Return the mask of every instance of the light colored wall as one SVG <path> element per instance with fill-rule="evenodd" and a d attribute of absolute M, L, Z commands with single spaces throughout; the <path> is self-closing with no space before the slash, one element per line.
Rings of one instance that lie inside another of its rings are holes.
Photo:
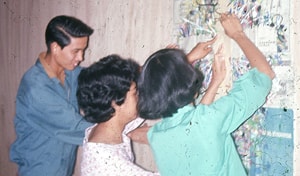
<path fill-rule="evenodd" d="M 86 66 L 102 57 L 113 53 L 117 53 L 126 58 L 131 57 L 142 63 L 150 53 L 165 46 L 172 41 L 171 35 L 172 31 L 172 6 L 173 0 L 77 0 L 2 0 L 0 4 L 0 16 L 1 20 L 0 35 L 0 56 L 1 60 L 0 65 L 0 137 L 0 176 L 5 176 L 16 175 L 17 170 L 16 165 L 10 162 L 8 158 L 9 147 L 15 138 L 13 122 L 15 107 L 15 97 L 20 79 L 23 74 L 35 61 L 40 51 L 44 51 L 46 47 L 44 43 L 44 33 L 46 25 L 52 17 L 63 14 L 70 15 L 77 17 L 91 26 L 95 30 L 90 39 L 89 47 L 86 53 L 86 59 L 82 64 Z"/>
<path fill-rule="evenodd" d="M 173 32 L 173 0 L 8 0 L 2 0 L 0 6 L 0 18 L 1 22 L 0 29 L 0 120 L 0 176 L 9 176 L 16 175 L 17 169 L 16 165 L 10 162 L 8 158 L 9 147 L 15 138 L 13 122 L 15 107 L 15 97 L 19 82 L 23 74 L 36 60 L 38 53 L 45 50 L 44 37 L 44 30 L 49 20 L 54 16 L 63 14 L 72 15 L 81 19 L 95 29 L 94 33 L 91 37 L 89 47 L 86 53 L 86 59 L 82 64 L 86 66 L 104 56 L 108 54 L 117 53 L 125 57 L 130 57 L 135 59 L 142 64 L 148 55 L 154 51 L 165 46 L 173 41 L 172 30 Z M 300 130 L 300 79 L 299 68 L 295 67 L 295 88 L 296 93 L 295 98 L 295 152 L 294 175 L 300 175 L 300 168 L 295 167 L 300 164 L 299 138 Z M 300 14 L 295 9 L 300 9 L 300 0 L 294 0 L 291 26 L 292 30 L 291 34 L 292 56 L 296 58 L 293 64 L 299 67 L 300 61 L 295 57 L 300 55 Z M 150 169 L 155 169 L 155 165 L 152 160 L 152 156 L 147 146 L 135 145 L 138 163 Z M 78 175 L 78 166 L 75 174 Z"/>

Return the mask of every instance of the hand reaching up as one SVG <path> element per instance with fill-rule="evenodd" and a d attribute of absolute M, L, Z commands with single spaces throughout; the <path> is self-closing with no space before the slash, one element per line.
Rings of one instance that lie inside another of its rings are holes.
<path fill-rule="evenodd" d="M 222 13 L 220 17 L 220 21 L 224 29 L 226 35 L 235 41 L 239 46 L 242 50 L 246 57 L 249 61 L 251 67 L 256 68 L 261 72 L 265 73 L 267 75 L 272 79 L 276 76 L 270 65 L 267 61 L 264 55 L 255 45 L 246 35 L 243 31 L 242 27 L 239 20 L 236 15 L 232 14 L 228 14 Z"/>
<path fill-rule="evenodd" d="M 221 45 L 215 55 L 212 67 L 212 77 L 208 87 L 205 93 L 200 102 L 201 104 L 205 104 L 207 105 L 211 104 L 214 100 L 217 93 L 219 87 L 224 80 L 226 76 L 226 68 L 225 61 L 223 53 L 223 45 Z"/>
<path fill-rule="evenodd" d="M 226 68 L 224 56 L 224 48 L 222 44 L 218 49 L 218 50 L 214 57 L 214 60 L 212 68 L 212 78 L 211 83 L 215 84 L 219 86 L 224 80 L 226 75 Z"/>
<path fill-rule="evenodd" d="M 225 34 L 229 37 L 233 39 L 240 34 L 244 34 L 242 26 L 240 22 L 240 20 L 235 14 L 231 14 L 221 13 L 220 16 L 220 21 L 224 29 Z"/>
<path fill-rule="evenodd" d="M 214 37 L 213 39 L 206 42 L 201 42 L 196 45 L 187 55 L 188 61 L 189 63 L 193 63 L 195 61 L 199 59 L 201 59 L 205 57 L 207 55 L 212 51 L 212 47 L 211 45 L 216 41 L 217 37 Z"/>

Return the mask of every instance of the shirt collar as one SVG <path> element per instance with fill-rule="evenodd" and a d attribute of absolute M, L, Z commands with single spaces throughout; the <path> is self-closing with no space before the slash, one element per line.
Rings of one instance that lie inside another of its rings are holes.
<path fill-rule="evenodd" d="M 187 113 L 195 108 L 193 105 L 190 104 L 178 109 L 177 113 L 174 113 L 172 116 L 163 118 L 162 120 L 155 125 L 156 130 L 164 130 L 177 126 L 185 120 L 185 117 L 184 117 L 186 114 Z"/>

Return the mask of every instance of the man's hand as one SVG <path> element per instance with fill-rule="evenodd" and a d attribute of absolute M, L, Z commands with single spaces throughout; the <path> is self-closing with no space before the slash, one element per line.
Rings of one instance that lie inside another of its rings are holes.
<path fill-rule="evenodd" d="M 150 127 L 146 124 L 144 124 L 144 125 L 133 130 L 126 135 L 130 138 L 131 138 L 132 141 L 139 143 L 145 144 L 149 144 L 147 136 L 147 133 Z"/>

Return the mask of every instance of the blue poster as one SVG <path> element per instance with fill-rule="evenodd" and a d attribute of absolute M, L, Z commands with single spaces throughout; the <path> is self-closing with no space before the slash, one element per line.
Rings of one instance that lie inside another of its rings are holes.
<path fill-rule="evenodd" d="M 248 171 L 250 176 L 293 176 L 293 112 L 291 109 L 273 108 L 261 108 L 243 125 L 234 133 L 234 136 L 236 141 L 237 147 L 245 166 Z"/>

